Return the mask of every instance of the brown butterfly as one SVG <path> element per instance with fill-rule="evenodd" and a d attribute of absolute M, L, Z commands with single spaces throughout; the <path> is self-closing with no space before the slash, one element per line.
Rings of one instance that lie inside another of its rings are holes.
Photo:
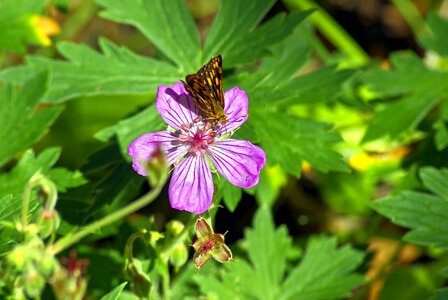
<path fill-rule="evenodd" d="M 211 58 L 209 62 L 200 68 L 197 73 L 188 75 L 183 82 L 185 88 L 202 114 L 204 120 L 209 120 L 216 124 L 218 122 L 225 125 L 228 121 L 224 109 L 224 97 L 222 83 L 222 60 L 221 55 L 216 55 Z"/>

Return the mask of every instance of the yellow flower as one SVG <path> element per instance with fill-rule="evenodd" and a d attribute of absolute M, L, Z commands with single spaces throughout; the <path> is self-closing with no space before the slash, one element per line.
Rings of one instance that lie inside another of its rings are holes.
<path fill-rule="evenodd" d="M 39 45 L 48 46 L 52 44 L 51 40 L 49 37 L 57 34 L 60 32 L 60 28 L 57 22 L 53 19 L 48 17 L 38 15 L 34 15 L 29 19 L 29 23 L 32 28 L 35 35 L 36 41 Z"/>

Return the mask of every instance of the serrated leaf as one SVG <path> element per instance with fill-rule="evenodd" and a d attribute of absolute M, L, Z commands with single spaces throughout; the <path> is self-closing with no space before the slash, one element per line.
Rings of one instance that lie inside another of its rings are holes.
<path fill-rule="evenodd" d="M 350 296 L 352 289 L 364 283 L 365 280 L 362 275 L 353 273 L 356 268 L 360 265 L 363 259 L 363 254 L 347 246 L 342 247 L 338 249 L 335 238 L 323 237 L 317 237 L 309 241 L 305 254 L 299 266 L 290 272 L 283 286 L 281 295 L 276 299 L 308 299 L 312 300 L 325 299 L 342 299 Z"/>
<path fill-rule="evenodd" d="M 35 32 L 36 30 L 31 23 L 31 19 L 33 16 L 37 16 L 42 13 L 47 1 L 23 0 L 19 1 L 11 0 L 0 1 L 0 49 L 5 49 L 20 53 L 26 51 L 26 45 L 31 43 L 35 44 L 39 42 L 38 37 Z"/>
<path fill-rule="evenodd" d="M 441 169 L 439 170 L 435 168 L 431 167 L 425 167 L 420 170 L 420 176 L 422 180 L 425 187 L 442 198 L 448 201 L 448 169 Z"/>
<path fill-rule="evenodd" d="M 245 2 L 237 0 L 228 0 L 226 1 L 221 1 L 221 8 L 220 8 L 212 26 L 209 31 L 205 44 L 203 57 L 202 61 L 206 61 L 212 56 L 221 52 L 225 52 L 230 48 L 235 47 L 236 42 L 242 38 L 245 34 L 254 29 L 275 2 L 275 0 L 254 0 L 249 2 Z"/>
<path fill-rule="evenodd" d="M 287 250 L 291 245 L 291 239 L 288 235 L 286 228 L 283 226 L 275 230 L 273 220 L 270 212 L 267 206 L 262 206 L 255 216 L 253 223 L 254 228 L 246 231 L 245 236 L 248 243 L 248 253 L 255 272 L 254 275 L 257 279 L 258 284 L 258 288 L 252 290 L 258 298 L 271 299 L 277 299 L 276 295 L 280 292 L 280 288 L 286 267 L 286 258 Z"/>
<path fill-rule="evenodd" d="M 319 237 L 310 241 L 305 255 L 300 264 L 292 269 L 289 275 L 284 274 L 292 268 L 287 267 L 287 252 L 291 250 L 291 241 L 285 226 L 275 229 L 270 211 L 264 204 L 255 215 L 253 229 L 247 230 L 245 234 L 250 263 L 240 258 L 220 269 L 205 275 L 199 274 L 193 279 L 200 287 L 201 291 L 212 297 L 220 299 L 306 299 L 314 300 L 325 299 L 338 299 L 348 297 L 352 289 L 364 282 L 364 277 L 353 272 L 362 262 L 363 254 L 347 246 L 337 249 L 335 238 Z"/>
<path fill-rule="evenodd" d="M 269 84 L 272 86 L 286 82 L 303 66 L 310 57 L 312 48 L 305 36 L 306 29 L 300 26 L 289 36 L 281 42 L 270 48 L 272 55 L 264 58 L 258 70 L 261 73 L 272 74 L 269 79 Z"/>
<path fill-rule="evenodd" d="M 245 34 L 238 39 L 232 40 L 229 45 L 226 44 L 221 52 L 222 55 L 225 60 L 225 67 L 230 68 L 235 66 L 253 63 L 258 59 L 270 54 L 269 48 L 273 45 L 281 41 L 291 34 L 296 27 L 310 14 L 310 10 L 303 12 L 296 12 L 288 14 L 278 14 L 271 19 L 254 30 Z"/>
<path fill-rule="evenodd" d="M 99 14 L 105 18 L 135 26 L 170 59 L 174 62 L 181 68 L 183 72 L 191 72 L 197 69 L 200 63 L 199 35 L 193 20 L 186 7 L 185 1 L 181 0 L 162 1 L 156 0 L 148 0 L 146 1 L 134 0 L 123 1 L 119 0 L 96 0 L 96 2 L 107 9 Z"/>
<path fill-rule="evenodd" d="M 51 69 L 51 75 L 48 93 L 42 102 L 54 103 L 63 102 L 81 96 L 89 96 L 105 94 L 147 94 L 154 93 L 160 84 L 171 84 L 180 78 L 180 72 L 170 64 L 150 58 L 137 55 L 124 47 L 120 47 L 105 39 L 101 39 L 99 45 L 103 55 L 84 45 L 66 42 L 58 43 L 58 50 L 68 61 L 53 60 L 40 57 L 28 57 L 26 65 L 8 69 L 0 72 L 0 80 L 21 84 L 31 75 L 43 69 Z"/>
<path fill-rule="evenodd" d="M 122 291 L 127 284 L 127 282 L 124 282 L 115 288 L 110 292 L 102 297 L 101 300 L 115 300 L 119 299 L 120 295 L 121 295 Z"/>
<path fill-rule="evenodd" d="M 340 136 L 334 132 L 330 132 L 330 126 L 329 125 L 291 116 L 291 115 L 263 110 L 253 109 L 249 121 L 257 131 L 260 141 L 261 146 L 266 152 L 268 163 L 272 165 L 278 164 L 291 174 L 300 175 L 301 164 L 303 160 L 307 161 L 317 169 L 326 172 L 331 170 L 340 171 L 347 171 L 348 169 L 342 155 L 331 149 L 332 144 L 341 141 Z"/>
<path fill-rule="evenodd" d="M 375 114 L 372 119 L 363 140 L 364 142 L 373 140 L 387 135 L 395 139 L 399 134 L 407 130 L 414 130 L 417 126 L 435 105 L 440 102 L 442 97 L 448 92 L 448 73 L 439 72 L 427 69 L 415 54 L 407 53 L 403 55 L 394 55 L 391 59 L 395 68 L 390 71 L 381 70 L 377 69 L 366 73 L 363 77 L 367 84 L 373 91 L 378 93 L 383 96 L 394 97 L 400 96 L 402 98 L 387 105 L 385 109 Z"/>
<path fill-rule="evenodd" d="M 77 171 L 71 171 L 65 168 L 53 168 L 48 173 L 49 178 L 55 183 L 59 191 L 64 192 L 69 188 L 77 187 L 88 182 L 84 177 L 81 172 Z"/>
<path fill-rule="evenodd" d="M 15 194 L 22 193 L 25 186 L 29 179 L 40 169 L 42 173 L 46 174 L 56 162 L 60 154 L 60 148 L 49 148 L 46 149 L 36 156 L 32 150 L 27 150 L 13 169 L 9 173 L 0 174 L 0 195 Z"/>
<path fill-rule="evenodd" d="M 267 205 L 271 208 L 278 196 L 279 196 L 281 188 L 285 186 L 287 182 L 287 177 L 284 171 L 280 167 L 268 165 L 260 171 L 260 180 L 257 185 L 256 192 L 256 198 L 260 205 Z"/>
<path fill-rule="evenodd" d="M 62 111 L 62 107 L 42 107 L 38 106 L 38 102 L 44 95 L 47 82 L 47 73 L 40 73 L 26 82 L 19 93 L 11 85 L 6 85 L 0 92 L 0 166 L 9 160 L 20 151 L 30 146 L 36 142 L 47 132 L 48 128 Z"/>
<path fill-rule="evenodd" d="M 448 248 L 448 202 L 436 196 L 430 195 L 425 193 L 409 191 L 404 191 L 397 195 L 372 203 L 372 207 L 381 214 L 391 219 L 391 221 L 399 225 L 412 229 L 409 233 L 405 235 L 404 240 L 421 245 L 431 245 Z"/>

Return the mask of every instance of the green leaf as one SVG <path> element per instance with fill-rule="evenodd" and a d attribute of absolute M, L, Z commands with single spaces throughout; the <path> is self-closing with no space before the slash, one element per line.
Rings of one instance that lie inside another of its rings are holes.
<path fill-rule="evenodd" d="M 305 254 L 299 266 L 292 271 L 286 279 L 281 294 L 277 299 L 308 299 L 312 300 L 325 299 L 342 299 L 350 296 L 352 289 L 364 283 L 365 280 L 362 275 L 353 273 L 356 268 L 360 265 L 364 257 L 362 253 L 353 249 L 349 246 L 345 246 L 338 249 L 336 243 L 336 239 L 327 237 L 317 237 L 309 241 Z"/>
<path fill-rule="evenodd" d="M 9 173 L 0 174 L 0 195 L 14 194 L 14 195 L 22 193 L 25 186 L 29 179 L 39 170 L 44 174 L 48 173 L 51 167 L 55 164 L 59 157 L 60 153 L 60 148 L 49 148 L 42 151 L 37 157 L 32 150 L 27 150 L 23 155 L 19 161 Z"/>
<path fill-rule="evenodd" d="M 281 42 L 269 48 L 273 55 L 264 58 L 258 70 L 261 73 L 269 74 L 269 84 L 273 86 L 287 82 L 310 58 L 312 48 L 305 35 L 306 29 L 305 31 L 301 25 L 289 36 Z"/>
<path fill-rule="evenodd" d="M 424 47 L 428 49 L 438 53 L 443 56 L 448 56 L 448 40 L 445 38 L 448 34 L 448 21 L 440 16 L 434 12 L 429 12 L 427 19 L 427 23 L 431 30 L 432 36 L 423 38 L 419 41 Z"/>
<path fill-rule="evenodd" d="M 66 101 L 81 96 L 89 96 L 105 94 L 147 94 L 155 92 L 160 84 L 171 84 L 179 79 L 180 75 L 179 71 L 169 64 L 151 58 L 140 56 L 123 47 L 119 47 L 105 39 L 101 39 L 99 45 L 103 55 L 86 46 L 67 42 L 58 43 L 58 49 L 61 55 L 68 59 L 66 62 L 39 57 L 28 57 L 26 66 L 7 69 L 0 73 L 0 80 L 21 84 L 31 75 L 43 69 L 48 68 L 52 70 L 49 85 L 49 92 L 42 102 L 55 103 Z"/>
<path fill-rule="evenodd" d="M 221 1 L 221 7 L 209 32 L 205 43 L 204 52 L 202 61 L 207 61 L 210 57 L 219 53 L 225 53 L 229 49 L 236 46 L 238 41 L 258 24 L 275 2 L 275 0 L 254 0 L 249 2 L 245 2 L 237 0 L 228 0 L 226 1 Z"/>
<path fill-rule="evenodd" d="M 431 167 L 425 167 L 420 170 L 420 176 L 423 182 L 424 186 L 428 188 L 432 192 L 444 199 L 448 201 L 448 169 L 441 169 L 439 170 L 435 168 Z"/>
<path fill-rule="evenodd" d="M 276 112 L 270 112 L 265 110 L 253 109 L 251 113 L 249 121 L 257 131 L 261 146 L 266 152 L 268 163 L 272 165 L 278 164 L 289 173 L 300 176 L 301 164 L 303 160 L 307 161 L 317 169 L 323 172 L 327 172 L 331 170 L 338 171 L 347 171 L 348 169 L 342 155 L 332 150 L 332 144 L 341 141 L 340 137 L 337 133 L 329 131 L 331 127 L 329 125 L 291 116 L 287 114 Z"/>
<path fill-rule="evenodd" d="M 127 282 L 124 282 L 115 288 L 110 292 L 102 297 L 101 300 L 117 300 L 120 296 L 122 292 L 122 291 L 127 284 Z"/>
<path fill-rule="evenodd" d="M 296 27 L 309 15 L 310 11 L 303 12 L 295 12 L 287 15 L 283 13 L 278 14 L 268 21 L 260 26 L 255 30 L 247 33 L 238 39 L 232 39 L 229 44 L 225 45 L 221 53 L 225 60 L 225 67 L 230 68 L 235 66 L 253 63 L 258 59 L 267 55 L 270 54 L 269 47 L 281 41 L 291 34 Z"/>
<path fill-rule="evenodd" d="M 166 129 L 164 122 L 153 105 L 151 107 L 147 108 L 135 115 L 119 122 L 115 125 L 106 128 L 97 133 L 95 137 L 103 141 L 107 141 L 115 135 L 117 136 L 121 151 L 127 158 L 127 148 L 132 141 L 138 137 L 146 133 Z"/>
<path fill-rule="evenodd" d="M 448 202 L 436 196 L 431 195 L 419 192 L 408 191 L 404 191 L 397 195 L 389 197 L 385 199 L 374 202 L 371 206 L 381 214 L 391 219 L 391 221 L 399 225 L 413 229 L 404 236 L 404 240 L 421 245 L 430 245 L 448 248 Z"/>
<path fill-rule="evenodd" d="M 47 82 L 47 75 L 44 73 L 40 73 L 26 82 L 19 93 L 18 91 L 10 85 L 6 85 L 0 92 L 0 166 L 4 164 L 20 151 L 29 147 L 42 138 L 47 131 L 49 126 L 53 123 L 62 110 L 62 107 L 42 107 L 38 106 L 38 102 L 44 95 Z"/>
<path fill-rule="evenodd" d="M 40 44 L 41 42 L 32 23 L 32 17 L 37 16 L 43 12 L 47 1 L 23 0 L 19 1 L 11 0 L 0 1 L 0 49 L 5 49 L 20 53 L 25 52 L 27 44 Z"/>
<path fill-rule="evenodd" d="M 363 277 L 352 272 L 362 263 L 363 254 L 347 246 L 337 249 L 335 239 L 324 237 L 315 238 L 310 241 L 304 257 L 298 266 L 289 266 L 287 259 L 289 251 L 293 251 L 290 238 L 285 226 L 275 229 L 271 214 L 267 206 L 263 205 L 256 214 L 252 229 L 246 230 L 245 235 L 250 263 L 241 258 L 212 273 L 197 275 L 194 279 L 202 291 L 211 297 L 222 299 L 336 299 L 348 297 L 352 289 L 364 282 Z"/>
<path fill-rule="evenodd" d="M 279 195 L 282 188 L 286 185 L 287 181 L 287 177 L 285 173 L 278 165 L 273 167 L 268 164 L 268 165 L 263 168 L 260 173 L 260 180 L 257 185 L 256 192 L 256 198 L 260 205 L 264 204 L 272 207 Z"/>
<path fill-rule="evenodd" d="M 75 171 L 73 172 L 65 168 L 52 168 L 48 173 L 49 177 L 56 185 L 59 191 L 66 192 L 67 188 L 71 188 L 80 186 L 88 182 L 84 177 L 80 171 Z"/>
<path fill-rule="evenodd" d="M 391 59 L 395 69 L 388 71 L 378 69 L 366 73 L 363 77 L 367 84 L 373 91 L 385 96 L 394 97 L 400 96 L 402 98 L 387 105 L 385 109 L 375 114 L 363 139 L 364 142 L 373 140 L 387 135 L 394 139 L 401 133 L 407 130 L 414 130 L 417 126 L 442 98 L 448 91 L 448 74 L 427 69 L 415 54 L 407 53 L 404 55 L 394 55 Z"/>
<path fill-rule="evenodd" d="M 438 289 L 435 294 L 431 297 L 430 296 L 429 300 L 443 300 L 448 299 L 448 288 L 440 288 L 442 289 Z"/>
<path fill-rule="evenodd" d="M 139 29 L 151 42 L 182 69 L 182 72 L 192 72 L 199 66 L 200 60 L 199 35 L 197 31 L 193 20 L 186 7 L 185 1 L 181 0 L 162 1 L 156 0 L 145 0 L 147 1 L 135 0 L 124 1 L 118 0 L 97 0 L 96 2 L 106 8 L 100 15 L 108 19 L 132 25 Z"/>

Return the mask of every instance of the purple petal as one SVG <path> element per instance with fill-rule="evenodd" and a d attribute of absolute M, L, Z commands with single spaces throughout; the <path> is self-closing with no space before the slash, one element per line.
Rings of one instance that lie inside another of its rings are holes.
<path fill-rule="evenodd" d="M 171 206 L 176 209 L 188 211 L 195 214 L 201 214 L 207 210 L 210 206 L 212 201 L 214 187 L 211 172 L 203 154 L 199 152 L 199 153 L 189 155 L 178 164 L 174 169 L 169 187 L 169 198 Z"/>
<path fill-rule="evenodd" d="M 220 130 L 221 135 L 227 133 L 234 131 L 238 128 L 247 120 L 248 116 L 248 99 L 247 95 L 245 91 L 238 88 L 238 86 L 224 92 L 225 106 L 224 110 L 228 119 L 228 123 L 222 126 Z"/>
<path fill-rule="evenodd" d="M 167 156 L 168 165 L 175 163 L 179 158 L 187 153 L 188 149 L 183 145 L 179 143 L 179 139 L 177 135 L 168 131 L 161 131 L 157 132 L 145 134 L 132 141 L 128 148 L 128 153 L 133 159 L 132 166 L 137 173 L 144 176 L 148 176 L 145 167 L 145 163 L 151 159 L 158 146 L 162 149 Z"/>
<path fill-rule="evenodd" d="M 183 124 L 192 123 L 198 116 L 197 108 L 189 95 L 186 91 L 182 83 L 177 82 L 170 86 L 163 85 L 159 86 L 156 99 L 156 107 L 159 113 L 166 123 L 172 127 L 179 130 Z"/>
<path fill-rule="evenodd" d="M 260 171 L 266 164 L 266 159 L 264 151 L 259 147 L 254 145 L 248 141 L 231 139 L 226 139 L 221 141 L 217 141 L 209 147 L 208 153 L 212 160 L 216 168 L 230 183 L 243 188 L 249 188 L 254 186 L 258 183 Z"/>

